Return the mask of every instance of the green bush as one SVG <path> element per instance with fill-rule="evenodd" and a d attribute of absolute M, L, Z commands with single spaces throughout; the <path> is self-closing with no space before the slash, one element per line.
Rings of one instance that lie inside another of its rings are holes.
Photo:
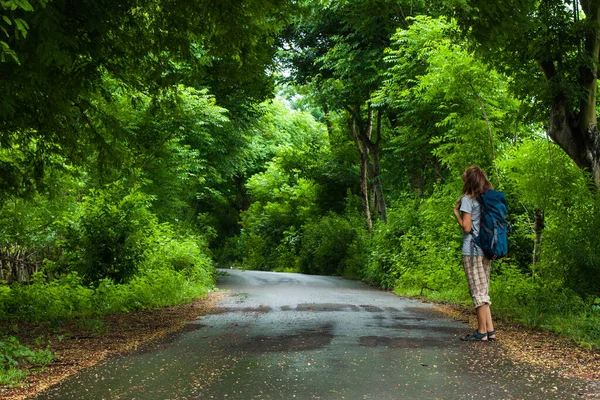
<path fill-rule="evenodd" d="M 410 248 L 403 243 L 410 244 L 410 240 L 406 242 L 408 233 L 413 227 L 418 226 L 418 200 L 407 198 L 396 207 L 392 206 L 388 208 L 388 223 L 377 223 L 370 242 L 368 262 L 365 271 L 365 277 L 368 281 L 386 288 L 392 288 L 396 286 L 399 278 L 409 269 L 412 263 L 406 255 Z M 400 256 L 405 260 L 401 265 Z"/>
<path fill-rule="evenodd" d="M 150 245 L 148 241 L 157 224 L 156 217 L 149 211 L 151 198 L 136 189 L 124 190 L 121 184 L 114 184 L 102 190 L 92 190 L 83 200 L 78 218 L 71 217 L 58 223 L 64 237 L 59 243 L 65 250 L 61 263 L 69 271 L 77 271 L 86 282 L 95 282 L 108 277 L 118 283 L 125 282 L 134 276 L 144 259 L 144 252 Z"/>
<path fill-rule="evenodd" d="M 215 270 L 204 239 L 188 234 L 176 234 L 168 224 L 155 225 L 151 235 L 144 239 L 148 246 L 144 251 L 143 260 L 135 266 L 137 274 L 124 283 L 117 283 L 108 277 L 99 280 L 89 285 L 75 272 L 56 279 L 49 279 L 41 272 L 36 274 L 31 282 L 27 284 L 0 285 L 0 320 L 48 321 L 57 324 L 76 317 L 89 318 L 109 314 L 181 304 L 201 296 L 213 287 L 215 278 Z"/>
<path fill-rule="evenodd" d="M 261 270 L 290 269 L 296 269 L 298 262 L 297 257 L 300 246 L 302 226 L 319 217 L 318 201 L 319 185 L 311 179 L 299 177 L 296 171 L 287 171 L 277 163 L 282 163 L 284 159 L 277 159 L 277 162 L 270 163 L 266 171 L 255 175 L 247 182 L 248 189 L 254 202 L 250 206 L 242 215 L 242 230 L 238 244 L 242 254 L 244 267 Z"/>
<path fill-rule="evenodd" d="M 6 369 L 2 370 L 0 368 L 0 386 L 14 387 L 16 386 L 25 379 L 26 379 L 29 374 L 28 371 L 24 370 L 11 366 Z"/>
<path fill-rule="evenodd" d="M 600 296 L 600 241 L 596 238 L 600 230 L 600 198 L 594 198 L 584 203 L 574 204 L 567 209 L 559 213 L 547 213 L 547 228 L 544 233 L 544 241 L 542 245 L 542 258 L 540 268 L 540 274 L 546 279 L 561 282 L 566 286 L 582 296 Z"/>
<path fill-rule="evenodd" d="M 241 251 L 244 255 L 242 259 L 242 267 L 256 270 L 272 270 L 274 267 L 273 258 L 273 248 L 277 246 L 271 238 L 262 236 L 251 232 L 241 231 L 239 243 Z"/>
<path fill-rule="evenodd" d="M 50 321 L 54 323 L 64 320 L 68 320 L 80 316 L 88 316 L 92 315 L 96 306 L 93 301 L 94 290 L 83 286 L 81 279 L 75 272 L 59 279 L 47 281 L 43 273 L 37 273 L 30 284 L 17 283 L 10 286 L 0 286 L 0 293 L 4 293 L 1 303 L 1 312 L 0 319 L 5 320 L 40 321 Z"/>
<path fill-rule="evenodd" d="M 557 146 L 550 143 L 544 138 L 537 137 L 522 142 L 518 146 L 514 146 L 503 159 L 499 160 L 499 165 L 502 169 L 504 182 L 509 196 L 510 213 L 515 216 L 514 221 L 515 232 L 509 237 L 510 255 L 520 266 L 521 271 L 525 273 L 533 273 L 540 279 L 547 283 L 561 282 L 565 286 L 583 296 L 600 294 L 600 243 L 595 239 L 600 228 L 600 195 L 586 173 L 577 167 L 573 161 Z M 533 234 L 533 212 L 537 207 L 544 212 L 545 219 L 539 264 L 532 266 Z M 523 245 L 528 239 L 529 245 Z"/>
<path fill-rule="evenodd" d="M 181 304 L 202 296 L 213 287 L 213 271 L 207 271 L 196 268 L 192 271 L 177 271 L 164 267 L 146 272 L 133 278 L 127 284 L 117 284 L 109 279 L 102 279 L 94 289 L 83 286 L 79 277 L 74 274 L 48 282 L 38 281 L 30 285 L 17 284 L 9 288 L 0 285 L 0 320 L 7 321 L 15 320 L 22 321 L 45 321 L 56 324 L 79 317 L 85 318 L 96 317 L 106 314 L 121 313 L 144 309 L 150 309 L 173 305 Z"/>
<path fill-rule="evenodd" d="M 551 281 L 538 277 L 522 274 L 518 268 L 504 266 L 501 274 L 493 276 L 490 287 L 493 313 L 498 316 L 522 323 L 525 327 L 534 328 L 543 328 L 571 338 L 583 346 L 590 348 L 600 348 L 600 310 L 594 308 L 594 300 L 586 300 L 574 291 L 564 286 L 558 281 Z"/>
<path fill-rule="evenodd" d="M 204 237 L 187 232 L 178 233 L 174 231 L 172 225 L 164 223 L 155 226 L 151 236 L 147 239 L 151 246 L 145 251 L 144 258 L 144 262 L 140 265 L 140 269 L 147 270 L 166 268 L 172 269 L 207 285 L 212 283 L 214 276 L 214 267 L 206 239 Z"/>
<path fill-rule="evenodd" d="M 273 253 L 273 270 L 281 272 L 297 272 L 301 270 L 299 253 L 302 240 L 302 234 L 292 226 L 290 229 L 284 232 L 283 238 Z"/>
<path fill-rule="evenodd" d="M 314 222 L 309 223 L 303 226 L 303 235 L 300 253 L 300 266 L 301 272 L 310 274 L 333 275 L 344 275 L 344 262 L 349 254 L 350 247 L 355 240 L 357 235 L 356 228 L 345 218 L 331 213 L 326 216 Z"/>
<path fill-rule="evenodd" d="M 462 281 L 462 269 L 460 263 L 461 232 L 452 215 L 452 209 L 457 197 L 448 186 L 437 188 L 432 196 L 425 200 L 406 197 L 392 205 L 388 211 L 388 222 L 377 224 L 373 236 L 371 249 L 365 275 L 367 279 L 386 288 L 413 289 L 420 291 L 438 291 L 448 287 L 453 287 Z"/>
<path fill-rule="evenodd" d="M 355 234 L 351 243 L 349 244 L 345 258 L 342 262 L 343 276 L 355 279 L 365 279 L 365 271 L 368 261 L 368 251 L 371 239 L 371 235 L 364 226 L 364 222 L 362 218 L 349 217 L 349 221 L 351 225 L 355 230 Z"/>
<path fill-rule="evenodd" d="M 43 367 L 53 361 L 54 357 L 48 349 L 38 350 L 37 351 L 21 344 L 17 338 L 11 336 L 0 341 L 0 386 L 14 386 L 27 377 L 28 373 L 27 369 Z"/>
<path fill-rule="evenodd" d="M 94 300 L 100 314 L 112 314 L 182 304 L 205 294 L 212 286 L 203 281 L 193 280 L 184 273 L 165 268 L 149 271 L 142 275 L 134 277 L 128 284 L 117 285 L 110 280 L 101 281 L 94 294 Z"/>

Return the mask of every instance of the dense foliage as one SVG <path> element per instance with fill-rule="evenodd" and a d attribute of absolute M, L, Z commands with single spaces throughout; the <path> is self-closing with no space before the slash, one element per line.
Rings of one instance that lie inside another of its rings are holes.
<path fill-rule="evenodd" d="M 508 194 L 511 228 L 509 257 L 494 264 L 492 295 L 494 312 L 534 327 L 545 327 L 565 334 L 590 347 L 600 347 L 600 244 L 599 137 L 596 125 L 597 28 L 591 3 L 574 7 L 571 2 L 392 1 L 346 0 L 333 2 L 261 0 L 226 2 L 6 0 L 0 6 L 0 321 L 41 321 L 56 327 L 75 317 L 95 322 L 101 315 L 184 303 L 200 296 L 214 286 L 215 265 L 269 270 L 341 275 L 365 280 L 402 293 L 467 304 L 469 299 L 460 262 L 460 231 L 451 210 L 462 189 L 461 172 L 472 163 L 484 167 L 496 187 Z M 18 342 L 1 340 L 3 349 L 20 349 Z"/>

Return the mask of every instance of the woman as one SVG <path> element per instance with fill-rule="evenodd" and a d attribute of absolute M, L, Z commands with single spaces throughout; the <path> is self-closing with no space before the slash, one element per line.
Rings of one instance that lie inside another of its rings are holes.
<path fill-rule="evenodd" d="M 479 167 L 474 165 L 467 168 L 462 175 L 464 183 L 462 196 L 457 200 L 454 210 L 455 217 L 464 232 L 462 251 L 462 263 L 467 277 L 469 288 L 477 315 L 477 330 L 472 333 L 460 338 L 466 341 L 490 341 L 496 339 L 490 309 L 491 302 L 488 293 L 490 274 L 490 260 L 485 257 L 481 248 L 475 243 L 474 238 L 479 235 L 481 208 L 476 197 L 493 188 L 484 171 Z"/>

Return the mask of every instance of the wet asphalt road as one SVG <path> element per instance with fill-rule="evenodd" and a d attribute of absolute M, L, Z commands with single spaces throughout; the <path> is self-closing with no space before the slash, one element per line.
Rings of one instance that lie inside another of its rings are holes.
<path fill-rule="evenodd" d="M 558 378 L 555 373 L 543 372 L 529 366 L 516 365 L 505 357 L 500 343 L 462 343 L 457 338 L 470 330 L 466 324 L 450 320 L 432 310 L 429 305 L 417 301 L 404 299 L 361 283 L 332 277 L 321 277 L 292 274 L 230 270 L 219 280 L 219 286 L 228 291 L 217 312 L 190 323 L 184 331 L 164 342 L 85 370 L 41 394 L 37 399 L 354 399 L 580 399 L 587 397 L 583 381 Z"/>

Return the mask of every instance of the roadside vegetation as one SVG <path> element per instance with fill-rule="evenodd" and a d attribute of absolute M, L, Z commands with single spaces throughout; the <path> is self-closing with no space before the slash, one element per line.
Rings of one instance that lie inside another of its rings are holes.
<path fill-rule="evenodd" d="M 188 303 L 214 289 L 217 266 L 346 276 L 366 281 L 401 294 L 466 305 L 470 302 L 460 260 L 461 233 L 451 210 L 462 189 L 461 172 L 472 163 L 484 167 L 494 185 L 508 196 L 511 227 L 508 258 L 494 262 L 491 293 L 494 314 L 531 328 L 554 331 L 589 349 L 600 349 L 600 151 L 596 112 L 598 13 L 591 1 L 573 7 L 571 2 L 441 1 L 246 1 L 243 8 L 227 2 L 108 1 L 78 4 L 65 0 L 6 0 L 0 6 L 0 344 L 0 385 L 18 385 L 29 369 L 42 368 L 54 358 L 46 342 L 20 344 L 18 324 L 37 323 L 56 333 L 73 323 L 97 333 L 107 332 L 103 316 Z"/>

